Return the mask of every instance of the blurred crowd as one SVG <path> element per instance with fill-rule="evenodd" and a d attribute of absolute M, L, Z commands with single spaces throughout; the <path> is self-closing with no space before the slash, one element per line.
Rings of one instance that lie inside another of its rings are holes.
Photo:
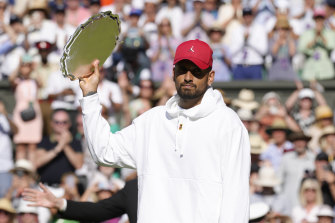
<path fill-rule="evenodd" d="M 283 80 L 296 82 L 296 88 L 286 100 L 282 99 L 277 92 L 267 92 L 260 101 L 255 101 L 255 93 L 250 89 L 242 89 L 236 98 L 228 98 L 224 91 L 220 90 L 227 105 L 236 111 L 250 135 L 252 163 L 250 179 L 251 222 L 292 222 L 296 223 L 333 222 L 335 202 L 335 145 L 334 108 L 330 107 L 324 97 L 324 89 L 317 81 L 334 79 L 335 45 L 335 0 L 233 0 L 229 1 L 211 0 L 56 0 L 0 0 L 0 80 L 10 83 L 15 99 L 15 108 L 11 112 L 0 95 L 0 222 L 69 222 L 59 218 L 55 210 L 31 207 L 20 198 L 24 187 L 38 188 L 38 182 L 44 183 L 56 196 L 79 201 L 96 201 L 110 197 L 124 186 L 125 182 L 136 177 L 135 170 L 97 166 L 90 156 L 84 134 L 79 100 L 82 96 L 78 81 L 72 81 L 62 76 L 59 63 L 65 45 L 75 29 L 92 15 L 109 10 L 118 15 L 121 21 L 120 43 L 100 69 L 101 76 L 98 91 L 103 115 L 110 124 L 110 131 L 115 132 L 129 125 L 135 118 L 154 106 L 164 105 L 176 91 L 172 77 L 174 51 L 181 41 L 198 38 L 209 43 L 213 50 L 213 68 L 216 82 L 240 80 Z M 107 222 L 127 222 L 127 215 Z"/>

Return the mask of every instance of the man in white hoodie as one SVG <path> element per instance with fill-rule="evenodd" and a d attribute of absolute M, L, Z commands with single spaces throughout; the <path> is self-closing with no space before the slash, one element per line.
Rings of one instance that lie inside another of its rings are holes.
<path fill-rule="evenodd" d="M 94 72 L 81 79 L 80 84 L 84 96 L 81 102 L 85 134 L 91 154 L 96 163 L 100 165 L 117 166 L 137 169 L 138 175 L 138 223 L 151 223 L 156 222 L 165 223 L 244 223 L 249 221 L 249 190 L 250 148 L 248 134 L 235 112 L 226 106 L 220 93 L 212 88 L 215 72 L 211 70 L 212 64 L 212 51 L 208 44 L 199 40 L 190 40 L 179 45 L 176 51 L 173 71 L 177 94 L 170 99 L 165 106 L 155 107 L 135 119 L 131 125 L 112 135 L 108 123 L 101 115 L 101 107 L 97 91 L 99 80 L 99 60 L 93 61 Z"/>

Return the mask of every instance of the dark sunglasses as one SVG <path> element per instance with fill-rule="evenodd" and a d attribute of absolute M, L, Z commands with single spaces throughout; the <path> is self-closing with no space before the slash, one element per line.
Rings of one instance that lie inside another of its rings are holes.
<path fill-rule="evenodd" d="M 196 67 L 192 68 L 188 68 L 184 66 L 177 65 L 176 67 L 175 65 L 175 73 L 178 77 L 178 75 L 186 74 L 189 70 L 192 74 L 192 75 L 198 78 L 202 78 L 203 77 L 208 73 L 211 71 L 209 69 L 201 70 L 200 68 Z"/>
<path fill-rule="evenodd" d="M 64 125 L 68 124 L 68 121 L 60 121 L 54 120 L 53 122 L 57 125 Z"/>

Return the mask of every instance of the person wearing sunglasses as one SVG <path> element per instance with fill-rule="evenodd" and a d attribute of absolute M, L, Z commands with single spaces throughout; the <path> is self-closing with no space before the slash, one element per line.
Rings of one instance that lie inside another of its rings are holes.
<path fill-rule="evenodd" d="M 58 187 L 60 183 L 61 177 L 64 173 L 73 172 L 78 169 L 83 165 L 83 156 L 81 144 L 79 140 L 73 138 L 69 130 L 71 126 L 71 123 L 69 115 L 65 110 L 55 110 L 51 117 L 51 126 L 52 132 L 50 136 L 45 136 L 42 140 L 38 145 L 36 156 L 39 158 L 35 160 L 35 165 L 41 178 L 40 181 L 50 186 L 54 186 Z"/>
<path fill-rule="evenodd" d="M 225 105 L 221 93 L 211 87 L 216 72 L 212 70 L 213 52 L 207 43 L 197 39 L 184 42 L 177 47 L 174 59 L 173 77 L 177 91 L 176 95 L 169 99 L 165 106 L 156 107 L 147 111 L 135 119 L 131 125 L 114 134 L 110 132 L 110 128 L 107 121 L 101 116 L 101 108 L 97 91 L 99 80 L 99 61 L 95 60 L 92 64 L 94 70 L 79 81 L 84 96 L 81 102 L 85 135 L 92 157 L 97 164 L 101 165 L 125 167 L 137 169 L 138 177 L 138 223 L 167 222 L 175 222 L 241 223 L 248 222 L 249 216 L 249 184 L 250 162 L 250 147 L 248 133 L 236 113 Z"/>

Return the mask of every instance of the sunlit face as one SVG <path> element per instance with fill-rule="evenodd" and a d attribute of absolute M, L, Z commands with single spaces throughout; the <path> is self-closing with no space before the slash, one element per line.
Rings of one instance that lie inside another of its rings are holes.
<path fill-rule="evenodd" d="M 302 140 L 296 140 L 293 142 L 295 149 L 298 154 L 304 153 L 306 149 L 307 143 L 305 140 L 301 139 Z"/>
<path fill-rule="evenodd" d="M 8 223 L 10 220 L 10 213 L 7 212 L 3 210 L 0 210 L 0 223 Z"/>
<path fill-rule="evenodd" d="M 302 109 L 310 109 L 312 106 L 313 102 L 311 98 L 309 98 L 305 97 L 305 98 L 300 99 L 299 104 Z"/>
<path fill-rule="evenodd" d="M 59 111 L 55 113 L 52 118 L 52 121 L 51 125 L 54 132 L 54 133 L 59 134 L 66 130 L 67 130 L 70 128 L 71 124 L 69 116 L 65 111 Z"/>
<path fill-rule="evenodd" d="M 281 144 L 285 142 L 286 140 L 286 132 L 282 130 L 274 130 L 272 133 L 272 137 L 275 143 L 277 144 Z"/>
<path fill-rule="evenodd" d="M 29 78 L 30 74 L 32 71 L 32 64 L 30 63 L 25 63 L 21 65 L 20 68 L 20 73 L 23 78 Z"/>
<path fill-rule="evenodd" d="M 183 99 L 193 99 L 202 98 L 208 87 L 210 86 L 214 79 L 214 71 L 208 71 L 202 70 L 198 67 L 192 62 L 188 60 L 183 60 L 178 62 L 175 66 L 174 71 L 174 80 L 178 95 Z"/>
<path fill-rule="evenodd" d="M 17 222 L 22 223 L 38 223 L 38 218 L 37 214 L 33 213 L 20 213 L 19 215 L 19 219 L 18 217 L 19 221 Z"/>
<path fill-rule="evenodd" d="M 305 197 L 307 203 L 314 202 L 316 201 L 316 188 L 306 188 L 305 190 L 304 188 L 303 194 Z"/>

